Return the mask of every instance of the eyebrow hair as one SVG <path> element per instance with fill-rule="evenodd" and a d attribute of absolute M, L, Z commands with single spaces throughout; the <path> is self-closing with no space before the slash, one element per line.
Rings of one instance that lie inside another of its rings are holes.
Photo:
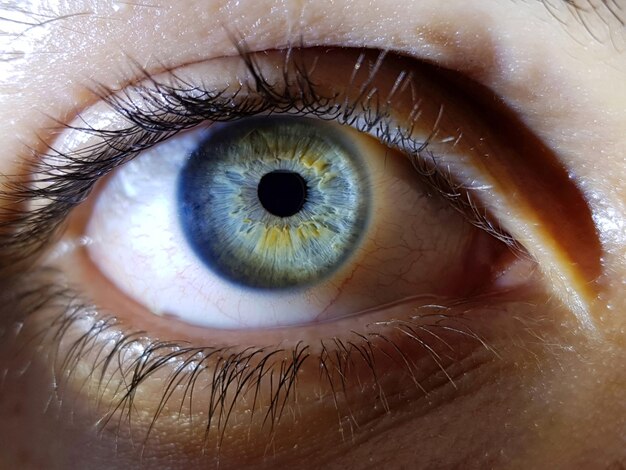
<path fill-rule="evenodd" d="M 619 0 L 599 0 L 599 3 L 594 3 L 593 0 L 557 0 L 564 3 L 575 11 L 577 12 L 584 11 L 592 11 L 602 16 L 602 8 L 616 19 L 622 26 L 626 26 L 626 5 L 620 5 Z M 541 0 L 545 4 L 551 0 Z"/>
<path fill-rule="evenodd" d="M 11 43 L 16 40 L 27 35 L 30 31 L 38 28 L 47 26 L 53 23 L 61 22 L 72 18 L 89 16 L 93 15 L 93 11 L 85 11 L 70 13 L 62 15 L 55 14 L 52 10 L 39 12 L 32 12 L 19 3 L 19 0 L 9 0 L 9 3 L 0 7 L 0 62 L 8 62 L 22 58 L 26 54 L 22 51 L 15 49 Z"/>
<path fill-rule="evenodd" d="M 579 25 L 591 38 L 602 44 L 610 40 L 616 50 L 623 51 L 626 43 L 626 28 L 626 2 L 618 0 L 536 0 L 541 2 L 550 15 L 573 37 L 571 24 Z M 623 34 L 621 44 L 617 44 L 616 35 Z"/>

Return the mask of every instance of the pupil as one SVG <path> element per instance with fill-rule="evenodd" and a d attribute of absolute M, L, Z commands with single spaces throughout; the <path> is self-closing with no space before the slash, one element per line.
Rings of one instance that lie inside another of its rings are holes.
<path fill-rule="evenodd" d="M 278 170 L 265 174 L 261 179 L 258 186 L 258 198 L 263 207 L 270 213 L 279 217 L 289 217 L 294 215 L 302 209 L 307 197 L 307 185 L 305 180 L 300 174 L 289 171 L 282 171 Z"/>

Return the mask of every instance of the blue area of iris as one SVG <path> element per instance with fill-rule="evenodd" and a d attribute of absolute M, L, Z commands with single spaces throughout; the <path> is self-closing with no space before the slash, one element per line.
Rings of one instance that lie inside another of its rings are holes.
<path fill-rule="evenodd" d="M 334 125 L 308 118 L 281 116 L 263 116 L 212 126 L 207 136 L 192 153 L 178 178 L 178 196 L 179 220 L 185 237 L 199 259 L 220 278 L 243 287 L 274 290 L 306 287 L 326 277 L 339 268 L 353 252 L 366 229 L 370 207 L 369 182 L 361 158 L 347 138 Z M 299 201 L 282 201 L 281 207 L 300 207 L 298 211 L 281 214 L 272 209 L 262 195 L 269 192 L 282 197 L 306 198 Z M 297 175 L 305 186 L 305 191 L 293 191 L 286 187 L 267 188 L 267 180 L 276 185 L 287 184 L 288 178 L 267 178 L 283 174 Z M 266 186 L 260 188 L 262 179 Z"/>

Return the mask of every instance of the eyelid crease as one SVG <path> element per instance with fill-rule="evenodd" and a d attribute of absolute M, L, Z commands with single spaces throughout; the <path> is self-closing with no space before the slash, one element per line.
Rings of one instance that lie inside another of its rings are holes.
<path fill-rule="evenodd" d="M 543 269 L 550 277 L 554 275 L 558 293 L 588 333 L 596 334 L 592 313 L 594 305 L 603 287 L 602 246 L 590 206 L 582 189 L 582 183 L 561 162 L 557 153 L 550 148 L 491 90 L 476 82 L 460 83 L 458 75 L 442 70 L 440 78 L 465 99 L 471 108 L 480 110 L 484 124 L 507 145 L 516 149 L 503 159 L 485 152 L 484 158 L 474 161 L 481 171 L 492 176 L 491 180 L 497 194 L 506 194 L 523 217 L 526 228 L 519 231 L 531 239 L 536 237 L 541 243 L 538 251 L 545 250 L 544 255 L 550 253 L 543 261 Z"/>

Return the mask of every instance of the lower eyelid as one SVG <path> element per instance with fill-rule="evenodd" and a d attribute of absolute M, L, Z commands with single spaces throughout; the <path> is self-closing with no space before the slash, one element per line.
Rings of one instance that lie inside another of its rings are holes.
<path fill-rule="evenodd" d="M 525 291 L 446 306 L 433 303 L 420 306 L 398 305 L 385 312 L 358 319 L 366 327 L 355 327 L 348 318 L 341 325 L 327 324 L 323 333 L 307 334 L 307 328 L 300 328 L 298 334 L 275 332 L 253 347 L 236 347 L 237 341 L 218 336 L 195 345 L 183 342 L 151 339 L 131 332 L 122 317 L 117 321 L 80 303 L 72 292 L 45 284 L 37 287 L 37 311 L 24 321 L 20 334 L 21 344 L 41 344 L 36 361 L 53 367 L 58 396 L 74 410 L 95 409 L 104 435 L 115 435 L 128 419 L 135 435 L 151 453 L 157 443 L 167 441 L 194 448 L 206 445 L 206 450 L 217 449 L 227 468 L 229 462 L 241 462 L 237 453 L 243 438 L 254 450 L 247 458 L 258 458 L 269 436 L 275 436 L 284 448 L 305 444 L 302 439 L 313 439 L 319 444 L 348 432 L 353 424 L 363 426 L 382 418 L 390 408 L 397 410 L 409 404 L 423 414 L 446 402 L 449 390 L 464 389 L 474 375 L 487 368 L 497 367 L 498 357 L 508 345 L 499 341 L 519 330 L 518 320 L 534 318 L 534 308 L 530 303 L 509 298 L 537 298 L 537 292 Z M 311 423 L 305 435 L 292 432 L 304 422 Z M 41 307 L 42 292 L 55 291 L 48 303 Z M 73 308 L 64 313 L 58 310 L 72 298 Z M 29 361 L 34 360 L 28 347 L 20 353 Z M 213 422 L 207 435 L 204 431 L 211 411 Z M 350 329 L 363 330 L 362 334 L 349 333 Z M 256 396 L 255 413 L 249 412 Z M 148 320 L 151 328 L 158 331 L 159 327 Z M 256 344 L 248 338 L 241 343 Z M 42 280 L 33 278 L 33 286 Z M 163 331 L 172 329 L 168 322 Z M 312 412 L 317 418 L 310 422 Z"/>

